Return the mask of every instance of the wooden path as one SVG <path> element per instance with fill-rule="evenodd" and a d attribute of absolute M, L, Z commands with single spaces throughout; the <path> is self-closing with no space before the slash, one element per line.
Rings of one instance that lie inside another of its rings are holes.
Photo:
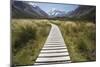
<path fill-rule="evenodd" d="M 70 63 L 71 61 L 70 62 L 70 57 L 66 46 L 64 40 L 60 31 L 57 25 L 51 24 L 52 26 L 51 30 L 47 39 L 45 43 L 43 48 L 42 49 L 35 63 L 35 65 L 39 65 L 50 64 L 65 63 Z"/>

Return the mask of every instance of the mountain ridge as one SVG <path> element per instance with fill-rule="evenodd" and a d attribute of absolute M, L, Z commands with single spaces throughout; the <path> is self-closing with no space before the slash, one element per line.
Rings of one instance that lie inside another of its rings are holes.
<path fill-rule="evenodd" d="M 13 1 L 12 6 L 12 17 L 15 18 L 47 18 L 48 16 L 48 14 L 43 11 L 43 10 L 38 7 L 39 6 L 34 7 L 31 5 L 27 3 L 20 1 Z"/>

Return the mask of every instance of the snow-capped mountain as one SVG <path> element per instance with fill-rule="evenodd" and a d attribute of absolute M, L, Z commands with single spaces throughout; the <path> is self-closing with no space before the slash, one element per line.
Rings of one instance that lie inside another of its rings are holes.
<path fill-rule="evenodd" d="M 30 4 L 30 3 L 23 1 L 13 1 L 12 6 L 12 18 L 57 18 L 72 19 L 82 19 L 95 20 L 96 15 L 95 17 L 96 13 L 96 7 L 94 6 L 80 5 L 74 10 L 67 12 L 68 11 L 63 11 L 60 9 L 53 8 L 48 11 L 48 13 L 47 13 L 40 8 L 40 7 L 33 3 Z"/>
<path fill-rule="evenodd" d="M 51 9 L 51 11 L 50 9 L 48 13 L 50 17 L 62 17 L 66 16 L 66 12 L 64 11 L 63 11 L 56 9 Z"/>

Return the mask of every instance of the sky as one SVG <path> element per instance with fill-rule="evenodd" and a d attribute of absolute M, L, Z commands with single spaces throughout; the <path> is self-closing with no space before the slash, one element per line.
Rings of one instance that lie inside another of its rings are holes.
<path fill-rule="evenodd" d="M 55 10 L 65 11 L 66 13 L 70 11 L 74 10 L 79 6 L 77 5 L 67 4 L 63 4 L 51 3 L 42 3 L 34 2 L 30 2 L 30 4 L 34 6 L 35 5 L 39 6 L 39 7 L 47 13 L 50 12 L 48 11 L 55 9 L 53 10 L 57 9 Z"/>

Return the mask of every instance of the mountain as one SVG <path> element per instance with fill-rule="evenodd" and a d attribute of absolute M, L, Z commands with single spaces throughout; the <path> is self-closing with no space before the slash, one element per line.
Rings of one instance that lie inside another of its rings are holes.
<path fill-rule="evenodd" d="M 79 7 L 73 11 L 69 12 L 67 15 L 67 17 L 74 18 L 81 19 L 85 20 L 83 19 L 90 20 L 95 20 L 96 12 L 96 7 L 94 6 L 87 6 L 83 5 L 85 6 L 81 5 Z"/>
<path fill-rule="evenodd" d="M 51 9 L 48 13 L 51 18 L 59 17 L 63 17 L 66 16 L 66 12 L 64 11 L 59 10 L 55 9 Z"/>
<path fill-rule="evenodd" d="M 33 4 L 29 4 L 28 2 L 22 1 L 13 1 L 12 4 L 12 18 L 45 18 L 58 19 L 58 18 L 61 19 L 73 19 L 78 20 L 76 19 L 81 20 L 85 20 L 94 21 L 95 23 L 96 13 L 96 7 L 94 6 L 80 5 L 74 10 L 72 11 L 66 12 L 68 11 L 63 11 L 59 9 L 55 9 L 54 7 L 54 9 L 52 8 L 48 13 L 48 14 L 44 11 L 38 6 Z"/>
<path fill-rule="evenodd" d="M 23 1 L 13 1 L 12 4 L 12 18 L 48 18 L 48 14 L 46 13 L 41 9 L 37 6 L 35 4 L 34 6 L 29 4 L 30 3 L 27 3 Z"/>

